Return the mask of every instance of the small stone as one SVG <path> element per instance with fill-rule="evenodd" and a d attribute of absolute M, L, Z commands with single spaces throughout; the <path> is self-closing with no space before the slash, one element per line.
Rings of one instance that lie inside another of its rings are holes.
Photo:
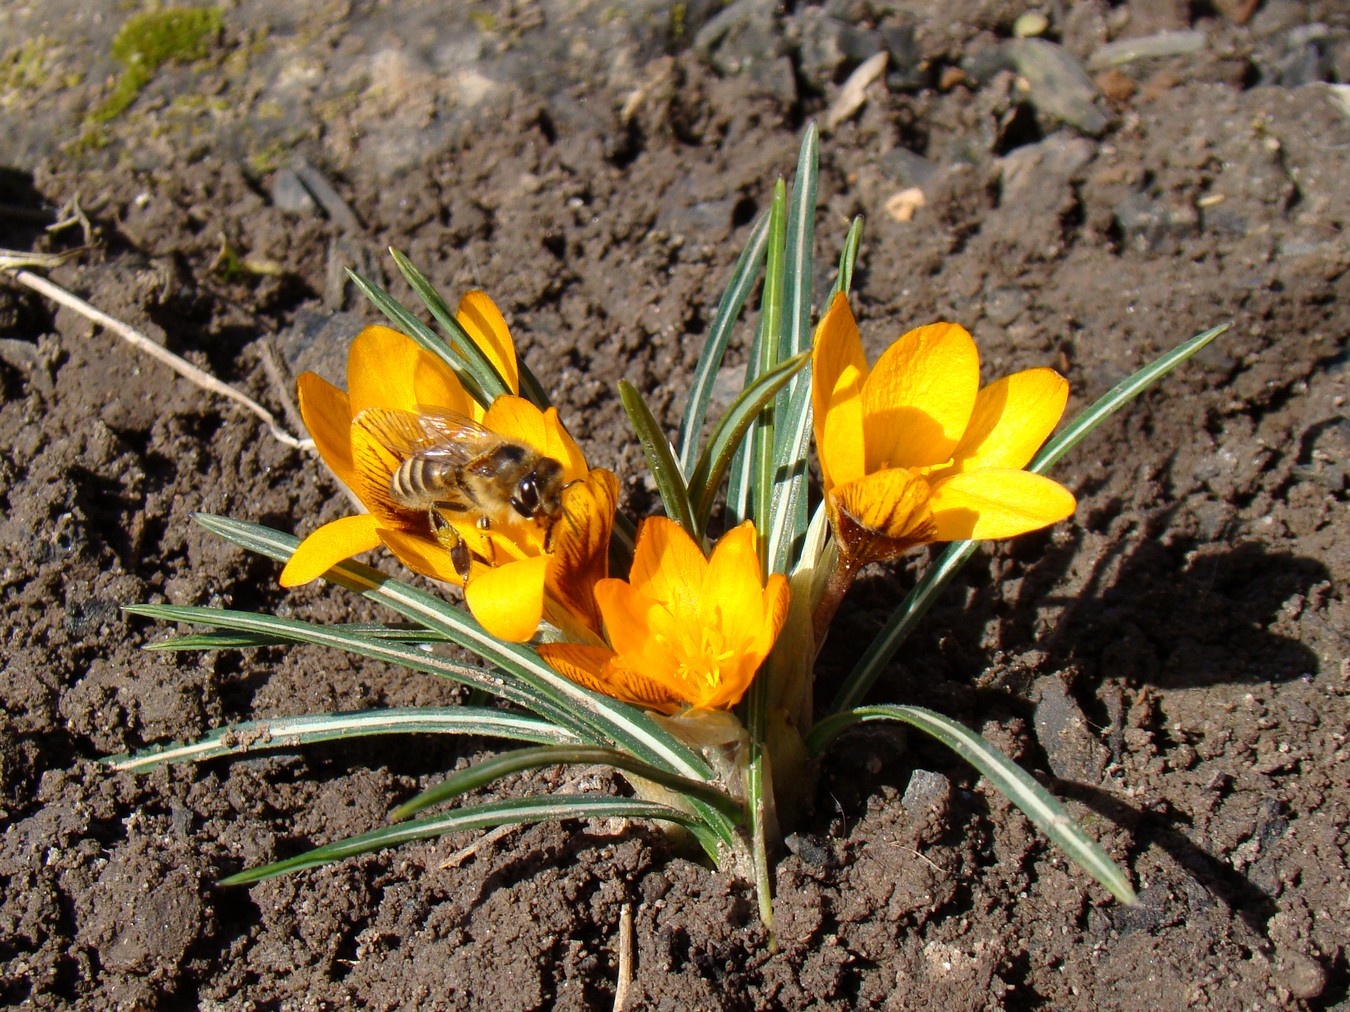
<path fill-rule="evenodd" d="M 1193 54 L 1203 50 L 1208 40 L 1204 32 L 1196 30 L 1168 31 L 1142 37 L 1131 38 L 1105 44 L 1094 51 L 1087 61 L 1088 70 L 1101 70 L 1138 61 Z"/>
<path fill-rule="evenodd" d="M 1013 35 L 1017 38 L 1029 38 L 1043 35 L 1049 28 L 1050 21 L 1042 12 L 1026 12 L 1017 18 L 1013 26 Z"/>
<path fill-rule="evenodd" d="M 941 813 L 945 811 L 950 801 L 952 789 L 951 782 L 942 774 L 917 768 L 912 774 L 902 797 L 902 804 L 906 811 L 914 818 L 926 817 L 932 813 Z"/>
<path fill-rule="evenodd" d="M 1019 74 L 1026 82 L 1031 103 L 1041 112 L 1061 120 L 1088 134 L 1097 135 L 1105 129 L 1108 120 L 1094 104 L 1098 92 L 1080 61 L 1060 45 L 1041 39 L 1029 38 L 1015 40 L 1007 44 L 1008 54 Z"/>
<path fill-rule="evenodd" d="M 1110 758 L 1109 751 L 1091 730 L 1087 718 L 1069 692 L 1067 678 L 1061 674 L 1038 678 L 1034 687 L 1039 690 L 1040 698 L 1035 708 L 1034 723 L 1037 738 L 1045 752 L 1052 771 L 1059 780 L 1093 785 L 1100 784 Z"/>
<path fill-rule="evenodd" d="M 1111 68 L 1097 74 L 1094 78 L 1094 82 L 1099 90 L 1109 99 L 1115 102 L 1126 102 L 1137 92 L 1138 86 L 1137 82 L 1117 68 Z"/>
<path fill-rule="evenodd" d="M 283 169 L 274 176 L 271 188 L 271 198 L 273 205 L 281 211 L 301 216 L 312 216 L 318 213 L 319 206 L 295 172 L 290 169 Z"/>
<path fill-rule="evenodd" d="M 899 192 L 891 196 L 885 203 L 884 208 L 887 214 L 895 221 L 901 223 L 907 223 L 913 219 L 919 208 L 925 207 L 926 201 L 922 190 L 916 187 L 912 187 Z"/>

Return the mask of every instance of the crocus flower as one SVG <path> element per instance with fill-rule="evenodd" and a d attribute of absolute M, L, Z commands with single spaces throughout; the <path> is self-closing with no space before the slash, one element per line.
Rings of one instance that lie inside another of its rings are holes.
<path fill-rule="evenodd" d="M 868 562 L 893 558 L 912 546 L 931 542 L 1008 537 L 1044 527 L 1073 513 L 1075 497 L 1055 481 L 1023 470 L 1059 420 L 1067 399 L 1067 382 L 1050 368 L 1023 370 L 980 389 L 978 351 L 969 333 L 957 324 L 937 323 L 910 331 L 890 346 L 869 371 L 858 328 L 845 295 L 839 294 L 817 328 L 813 356 L 813 400 L 815 433 L 829 517 L 843 561 L 853 572 Z"/>
<path fill-rule="evenodd" d="M 594 587 L 609 646 L 558 643 L 539 646 L 539 654 L 555 669 L 583 685 L 629 703 L 670 714 L 686 709 L 709 710 L 730 708 L 741 699 L 773 645 L 787 616 L 789 593 L 786 578 L 776 573 L 763 582 L 754 526 L 747 521 L 723 536 L 709 558 L 679 525 L 664 517 L 645 519 L 639 534 L 630 580 L 604 579 Z"/>
<path fill-rule="evenodd" d="M 328 522 L 305 538 L 280 575 L 283 587 L 309 583 L 337 563 L 383 544 L 405 565 L 418 573 L 463 586 L 469 607 L 481 624 L 497 637 L 514 642 L 530 638 L 544 616 L 575 638 L 597 640 L 600 622 L 590 589 L 606 575 L 608 546 L 617 500 L 617 478 L 605 469 L 589 469 L 582 453 L 551 407 L 545 411 L 519 396 L 499 396 L 486 411 L 472 399 L 448 365 L 404 335 L 380 325 L 363 329 L 349 348 L 346 392 L 309 372 L 297 380 L 301 413 L 323 460 L 370 512 Z M 479 440 L 507 439 L 561 465 L 561 514 L 549 524 L 521 515 L 484 528 L 473 511 L 438 518 L 436 531 L 430 511 L 403 506 L 390 491 L 395 474 L 405 458 L 376 436 L 368 420 L 386 412 L 463 418 Z M 456 317 L 514 390 L 519 376 L 513 346 L 502 315 L 483 292 L 470 292 L 462 301 Z M 461 540 L 471 553 L 467 581 L 456 565 L 448 544 Z"/>

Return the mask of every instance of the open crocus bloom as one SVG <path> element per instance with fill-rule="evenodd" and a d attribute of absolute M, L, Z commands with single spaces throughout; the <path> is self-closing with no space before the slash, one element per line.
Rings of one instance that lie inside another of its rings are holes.
<path fill-rule="evenodd" d="M 843 558 L 854 567 L 896 556 L 911 546 L 931 542 L 1008 537 L 1044 527 L 1073 513 L 1074 496 L 1053 480 L 1023 470 L 1058 422 L 1067 400 L 1067 382 L 1050 368 L 1021 371 L 980 389 L 978 351 L 969 333 L 957 324 L 939 323 L 909 331 L 887 349 L 869 371 L 859 331 L 845 295 L 838 294 L 816 330 L 812 365 L 815 438 L 824 480 L 827 512 Z"/>
<path fill-rule="evenodd" d="M 464 586 L 466 599 L 477 620 L 494 635 L 513 642 L 530 638 L 544 617 L 575 638 L 596 640 L 601 624 L 590 589 L 607 573 L 607 552 L 617 500 L 617 478 L 607 470 L 590 468 L 553 408 L 543 411 L 520 396 L 500 396 L 486 411 L 472 399 L 448 365 L 402 333 L 374 325 L 359 333 L 349 351 L 346 392 L 309 372 L 298 379 L 300 411 L 322 458 L 370 512 L 330 522 L 306 537 L 283 570 L 280 583 L 288 588 L 310 582 L 337 563 L 383 544 L 415 572 Z M 375 437 L 360 417 L 370 409 L 410 414 L 451 413 L 479 427 L 480 437 L 509 439 L 559 463 L 562 470 L 561 515 L 549 525 L 524 516 L 485 528 L 471 510 L 442 518 L 472 554 L 466 581 L 452 560 L 445 531 L 436 532 L 428 509 L 412 509 L 396 501 L 390 485 L 404 458 Z M 518 373 L 511 337 L 498 310 L 483 292 L 470 292 L 462 301 L 456 317 L 512 389 L 517 389 Z"/>
<path fill-rule="evenodd" d="M 561 643 L 540 645 L 539 653 L 553 668 L 583 685 L 626 702 L 671 714 L 689 707 L 699 710 L 727 709 L 740 701 L 776 640 L 787 614 L 789 594 L 786 578 L 776 573 L 763 583 L 754 527 L 748 520 L 722 537 L 709 558 L 678 524 L 659 516 L 642 522 L 630 580 L 604 579 L 594 589 L 610 647 Z"/>

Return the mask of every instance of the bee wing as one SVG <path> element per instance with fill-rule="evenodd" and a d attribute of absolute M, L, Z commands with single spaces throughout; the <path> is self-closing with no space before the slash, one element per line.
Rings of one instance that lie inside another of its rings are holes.
<path fill-rule="evenodd" d="M 490 431 L 467 416 L 447 411 L 413 412 L 391 408 L 372 407 L 360 412 L 353 420 L 353 425 L 363 430 L 378 443 L 397 456 L 405 459 L 416 458 L 444 460 L 456 463 L 468 463 L 480 455 L 485 447 L 497 439 Z"/>

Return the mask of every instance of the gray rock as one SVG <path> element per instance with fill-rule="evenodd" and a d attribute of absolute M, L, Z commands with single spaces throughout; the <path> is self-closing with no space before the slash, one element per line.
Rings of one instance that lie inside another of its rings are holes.
<path fill-rule="evenodd" d="M 1039 690 L 1040 698 L 1035 710 L 1034 723 L 1037 738 L 1046 753 L 1052 772 L 1060 780 L 1093 785 L 1100 784 L 1110 759 L 1109 750 L 1091 730 L 1088 720 L 1069 692 L 1066 678 L 1062 675 L 1049 675 L 1036 680 L 1034 687 Z"/>
<path fill-rule="evenodd" d="M 879 166 L 889 180 L 902 187 L 923 187 L 930 182 L 938 170 L 938 164 L 905 148 L 896 147 L 889 151 L 879 159 Z"/>
<path fill-rule="evenodd" d="M 1003 287 L 990 292 L 986 298 L 984 309 L 985 317 L 997 326 L 1005 327 L 1016 321 L 1025 311 L 1031 298 L 1025 289 L 1020 288 Z"/>
<path fill-rule="evenodd" d="M 1107 126 L 1107 117 L 1096 107 L 1097 90 L 1080 61 L 1063 47 L 1043 39 L 1028 38 L 1014 40 L 1006 44 L 1006 50 L 1017 71 L 1028 83 L 1030 101 L 1039 112 L 1060 120 L 1088 134 L 1099 135 Z"/>
<path fill-rule="evenodd" d="M 828 14 L 820 8 L 808 7 L 792 19 L 791 29 L 798 41 L 798 68 L 803 79 L 813 88 L 823 92 L 828 84 L 839 83 L 846 69 L 855 66 L 883 49 L 883 41 L 878 33 L 863 30 Z"/>
<path fill-rule="evenodd" d="M 273 205 L 283 212 L 307 217 L 317 215 L 319 207 L 313 197 L 305 187 L 295 172 L 289 169 L 284 169 L 276 173 L 272 182 L 270 194 Z"/>
<path fill-rule="evenodd" d="M 694 47 L 718 72 L 726 76 L 744 75 L 762 90 L 787 104 L 796 101 L 795 75 L 786 53 L 784 33 L 779 21 L 777 4 L 771 0 L 737 0 L 704 25 L 695 36 Z"/>
<path fill-rule="evenodd" d="M 1142 252 L 1164 252 L 1175 248 L 1179 239 L 1195 233 L 1199 226 L 1199 213 L 1191 206 L 1170 206 L 1141 192 L 1135 192 L 1119 202 L 1114 209 L 1115 219 L 1126 239 L 1134 248 Z"/>
<path fill-rule="evenodd" d="M 902 797 L 902 804 L 906 811 L 916 820 L 937 813 L 944 813 L 950 802 L 952 790 L 951 782 L 942 774 L 917 768 L 911 775 L 909 782 Z"/>

